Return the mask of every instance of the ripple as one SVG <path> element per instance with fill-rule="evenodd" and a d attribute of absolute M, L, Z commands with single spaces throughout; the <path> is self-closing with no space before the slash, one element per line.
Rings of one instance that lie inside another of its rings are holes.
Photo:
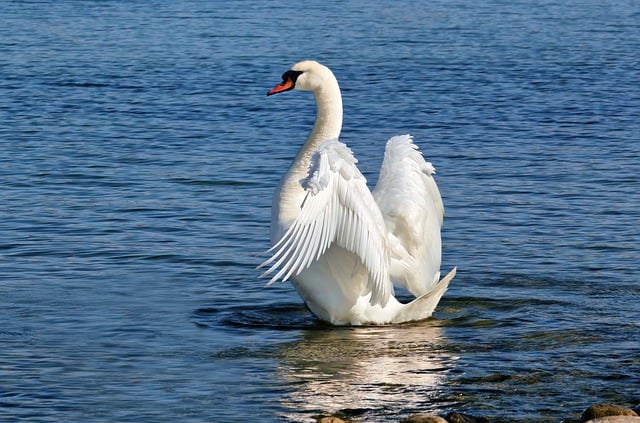
<path fill-rule="evenodd" d="M 4 47 L 0 103 L 0 185 L 3 189 L 0 225 L 0 341 L 1 411 L 9 420 L 78 421 L 147 421 L 161 422 L 244 421 L 253 414 L 267 420 L 306 421 L 338 410 L 358 421 L 397 422 L 403 413 L 466 408 L 471 414 L 501 417 L 500 421 L 561 421 L 591 401 L 636 402 L 640 385 L 637 208 L 638 107 L 637 8 L 633 2 L 568 2 L 429 2 L 420 8 L 407 1 L 391 2 L 384 8 L 361 8 L 362 2 L 308 2 L 318 20 L 305 19 L 290 2 L 230 2 L 220 11 L 208 2 L 160 1 L 150 2 L 3 2 L 0 44 Z M 322 324 L 307 310 L 290 284 L 263 290 L 252 252 L 267 250 L 271 195 L 314 121 L 312 97 L 302 93 L 268 101 L 263 94 L 293 60 L 309 53 L 303 43 L 281 43 L 311 33 L 318 58 L 332 66 L 344 88 L 344 140 L 353 148 L 371 185 L 375 185 L 385 137 L 411 131 L 425 154 L 434 164 L 447 211 L 443 233 L 443 260 L 460 271 L 431 321 L 391 327 L 334 328 Z M 264 46 L 280 45 L 276 59 Z M 292 19 L 273 21 L 274 12 Z"/>
<path fill-rule="evenodd" d="M 291 330 L 327 328 L 327 326 L 315 318 L 307 308 L 298 304 L 272 304 L 250 307 L 221 308 L 211 307 L 203 307 L 195 310 L 192 317 L 196 326 L 205 327 L 220 327 L 264 329 L 269 329 L 281 331 Z"/>
<path fill-rule="evenodd" d="M 260 185 L 260 183 L 255 181 L 245 180 L 218 179 L 210 180 L 197 179 L 177 178 L 173 178 L 172 181 L 185 185 L 202 186 L 227 186 L 232 187 L 253 186 Z"/>

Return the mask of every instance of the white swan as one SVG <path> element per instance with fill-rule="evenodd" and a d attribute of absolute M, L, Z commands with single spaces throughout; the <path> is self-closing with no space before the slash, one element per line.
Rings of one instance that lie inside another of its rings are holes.
<path fill-rule="evenodd" d="M 372 193 L 367 187 L 366 180 L 355 165 L 357 161 L 349 148 L 338 140 L 342 123 L 342 100 L 337 80 L 328 68 L 314 61 L 301 61 L 283 74 L 281 83 L 266 94 L 270 95 L 294 89 L 314 92 L 317 108 L 316 122 L 310 135 L 282 180 L 275 194 L 272 207 L 271 239 L 274 244 L 269 251 L 273 255 L 258 267 L 270 266 L 261 276 L 273 274 L 269 283 L 290 279 L 310 310 L 320 319 L 336 325 L 388 324 L 429 318 L 455 274 L 455 268 L 438 284 L 441 255 L 440 230 L 444 213 L 441 197 L 432 175 L 435 171 L 432 165 L 424 160 L 409 135 L 395 136 L 388 141 L 378 183 Z M 407 304 L 400 303 L 393 295 L 393 282 L 402 285 L 418 298 Z"/>

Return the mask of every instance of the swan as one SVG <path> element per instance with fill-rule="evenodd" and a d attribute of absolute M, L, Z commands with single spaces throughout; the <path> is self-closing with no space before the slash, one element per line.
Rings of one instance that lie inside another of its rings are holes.
<path fill-rule="evenodd" d="M 349 148 L 339 140 L 343 116 L 341 93 L 337 80 L 331 70 L 318 62 L 306 60 L 295 64 L 282 75 L 282 82 L 267 92 L 268 96 L 292 90 L 311 91 L 314 95 L 317 107 L 316 120 L 311 133 L 277 188 L 272 205 L 270 257 L 257 268 L 268 267 L 261 277 L 271 277 L 267 286 L 278 280 L 290 280 L 310 310 L 320 319 L 335 325 L 391 324 L 420 320 L 430 317 L 456 272 L 455 268 L 440 281 L 441 242 L 440 234 L 444 213 L 443 203 L 433 176 L 435 170 L 431 163 L 426 162 L 409 135 L 394 136 L 387 142 L 379 179 L 374 190 L 370 191 L 363 176 L 356 166 L 357 161 Z M 404 305 L 394 297 L 393 283 L 403 286 L 417 298 Z"/>

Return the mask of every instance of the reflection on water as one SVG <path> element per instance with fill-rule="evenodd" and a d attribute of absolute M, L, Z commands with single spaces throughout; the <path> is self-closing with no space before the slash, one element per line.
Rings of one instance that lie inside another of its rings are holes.
<path fill-rule="evenodd" d="M 282 398 L 283 408 L 287 410 L 285 417 L 295 421 L 301 421 L 313 414 L 365 414 L 371 410 L 392 410 L 396 413 L 405 409 L 425 410 L 434 394 L 452 368 L 457 358 L 441 348 L 442 340 L 441 329 L 432 320 L 418 324 L 398 326 L 365 327 L 304 331 L 300 340 L 283 345 L 279 355 L 282 361 L 277 372 L 286 385 L 294 389 Z"/>

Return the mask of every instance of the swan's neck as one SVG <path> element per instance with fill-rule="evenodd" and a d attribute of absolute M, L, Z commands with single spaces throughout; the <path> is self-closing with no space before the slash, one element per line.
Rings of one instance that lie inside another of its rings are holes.
<path fill-rule="evenodd" d="M 319 90 L 314 93 L 317 107 L 317 112 L 316 121 L 307 142 L 317 141 L 322 142 L 326 140 L 335 139 L 339 137 L 341 129 L 343 116 L 341 93 L 336 81 L 335 84 L 328 85 Z"/>
<path fill-rule="evenodd" d="M 300 212 L 300 206 L 305 194 L 301 181 L 308 176 L 312 156 L 318 149 L 324 141 L 339 138 L 342 122 L 342 101 L 339 87 L 336 79 L 331 75 L 314 93 L 317 109 L 316 120 L 312 132 L 298 153 L 293 163 L 284 177 L 274 197 L 272 212 L 272 239 L 275 243 L 283 234 L 286 229 L 296 218 Z"/>
<path fill-rule="evenodd" d="M 324 141 L 338 138 L 341 130 L 343 115 L 341 93 L 337 82 L 334 77 L 333 80 L 327 82 L 319 89 L 314 92 L 317 109 L 316 120 L 312 131 L 305 143 L 297 155 L 294 165 L 301 171 L 306 173 L 310 163 L 311 157 Z"/>

